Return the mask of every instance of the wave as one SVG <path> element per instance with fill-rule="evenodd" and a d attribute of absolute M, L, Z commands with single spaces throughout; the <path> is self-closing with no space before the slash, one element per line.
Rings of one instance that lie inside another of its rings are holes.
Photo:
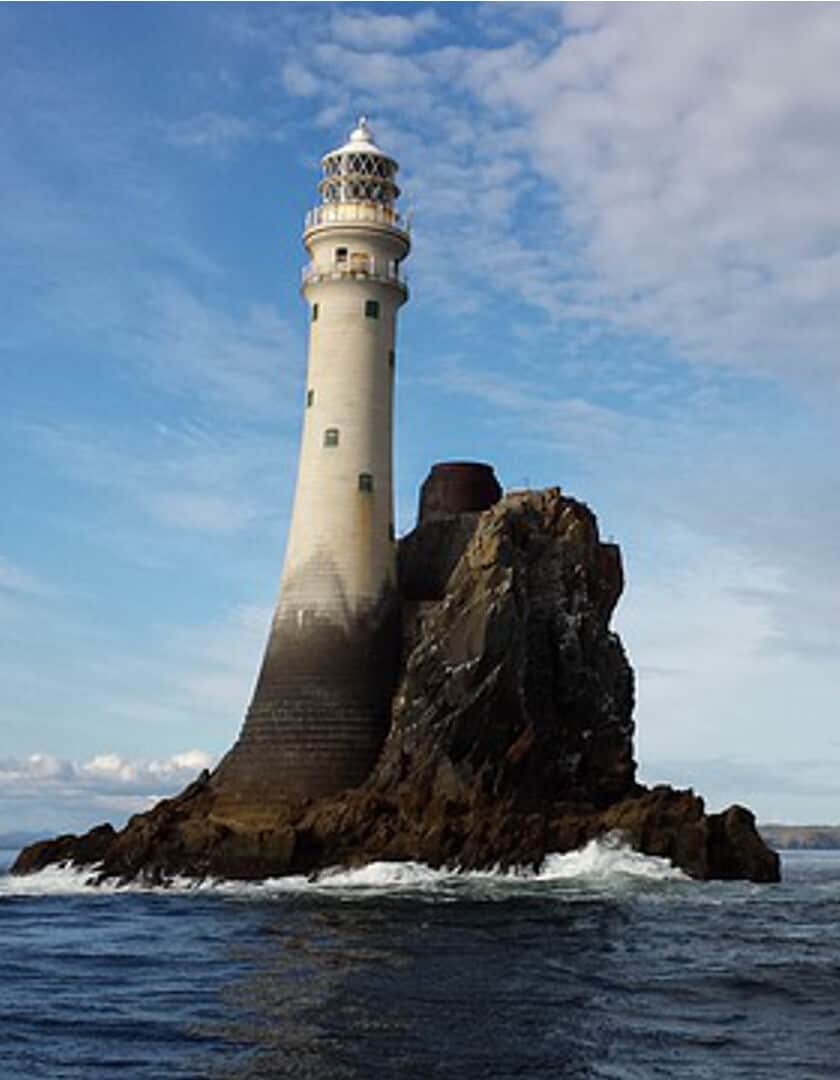
<path fill-rule="evenodd" d="M 588 893 L 610 891 L 645 884 L 688 880 L 685 875 L 665 858 L 640 854 L 614 835 L 606 835 L 573 852 L 549 854 L 538 870 L 519 868 L 468 871 L 434 868 L 420 862 L 373 862 L 357 868 L 334 867 L 311 876 L 292 876 L 249 882 L 176 878 L 163 887 L 139 883 L 119 884 L 110 880 L 96 885 L 96 867 L 54 866 L 28 876 L 0 875 L 0 898 L 114 893 L 209 894 L 247 898 L 266 898 L 285 895 L 331 895 L 346 899 L 376 896 L 418 896 L 441 900 L 493 898 L 509 898 L 518 894 L 547 895 L 556 890 Z"/>

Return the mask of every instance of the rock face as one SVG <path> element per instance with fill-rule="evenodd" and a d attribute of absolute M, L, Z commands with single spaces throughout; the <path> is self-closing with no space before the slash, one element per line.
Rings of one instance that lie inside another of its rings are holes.
<path fill-rule="evenodd" d="M 750 812 L 738 806 L 706 816 L 702 799 L 692 792 L 637 785 L 632 741 L 633 672 L 608 621 L 624 585 L 619 548 L 600 542 L 594 515 L 581 503 L 550 490 L 510 494 L 486 512 L 432 517 L 401 542 L 398 561 L 404 639 L 387 737 L 372 771 L 362 786 L 320 799 L 298 800 L 279 792 L 271 799 L 241 798 L 220 773 L 204 775 L 180 795 L 131 820 L 119 834 L 98 829 L 82 838 L 62 838 L 25 848 L 13 869 L 26 873 L 56 861 L 99 862 L 99 875 L 160 881 L 176 873 L 248 878 L 311 872 L 335 864 L 359 864 L 375 859 L 418 859 L 436 866 L 538 865 L 549 852 L 573 850 L 595 836 L 618 831 L 637 850 L 667 857 L 694 877 L 778 881 L 779 859 L 760 839 Z"/>
<path fill-rule="evenodd" d="M 609 631 L 609 618 L 623 587 L 619 548 L 599 541 L 594 515 L 584 506 L 553 490 L 511 495 L 480 516 L 423 522 L 403 543 L 400 566 L 404 613 L 405 661 L 393 705 L 390 735 L 369 784 L 385 792 L 407 781 L 414 789 L 446 787 L 455 798 L 468 793 L 512 800 L 518 810 L 533 810 L 558 799 L 604 807 L 632 791 L 634 782 L 632 738 L 633 674 L 618 637 Z"/>

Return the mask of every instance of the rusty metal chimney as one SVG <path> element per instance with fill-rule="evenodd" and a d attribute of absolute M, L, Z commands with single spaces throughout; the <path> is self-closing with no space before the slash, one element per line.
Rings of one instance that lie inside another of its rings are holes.
<path fill-rule="evenodd" d="M 502 497 L 502 491 L 491 464 L 463 461 L 435 463 L 421 487 L 419 503 L 418 524 L 468 512 L 480 512 L 494 505 Z"/>

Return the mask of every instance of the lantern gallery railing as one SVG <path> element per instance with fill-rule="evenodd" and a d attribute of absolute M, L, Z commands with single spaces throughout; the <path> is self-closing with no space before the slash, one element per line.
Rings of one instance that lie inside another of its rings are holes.
<path fill-rule="evenodd" d="M 410 232 L 410 222 L 392 207 L 370 202 L 341 202 L 339 203 L 326 203 L 309 210 L 305 219 L 305 229 L 308 230 L 324 224 L 333 224 L 347 222 L 377 223 L 389 226 L 405 233 Z"/>

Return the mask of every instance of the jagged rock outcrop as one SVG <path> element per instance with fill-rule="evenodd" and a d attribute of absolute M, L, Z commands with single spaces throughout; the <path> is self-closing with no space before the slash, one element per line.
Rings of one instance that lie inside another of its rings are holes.
<path fill-rule="evenodd" d="M 510 495 L 471 523 L 467 516 L 422 524 L 404 541 L 400 564 L 404 612 L 405 660 L 393 705 L 390 735 L 369 784 L 382 792 L 406 782 L 414 789 L 448 790 L 453 799 L 474 793 L 498 799 L 510 798 L 519 811 L 533 810 L 558 799 L 601 807 L 616 801 L 633 789 L 633 674 L 618 637 L 609 630 L 609 619 L 624 584 L 618 546 L 600 542 L 594 517 L 584 505 L 551 490 Z"/>
<path fill-rule="evenodd" d="M 163 880 L 175 874 L 251 878 L 310 872 L 338 863 L 358 864 L 375 859 L 418 859 L 437 866 L 538 865 L 548 852 L 573 850 L 597 835 L 618 831 L 639 851 L 667 857 L 694 877 L 778 880 L 778 858 L 759 838 L 751 813 L 738 806 L 710 816 L 694 792 L 637 785 L 633 755 L 633 672 L 608 621 L 624 585 L 619 548 L 600 541 L 594 516 L 584 504 L 551 490 L 510 494 L 489 510 L 426 521 L 401 542 L 399 564 L 403 617 L 403 652 L 388 735 L 371 775 L 361 787 L 320 799 L 239 800 L 207 773 L 181 794 L 132 819 L 122 832 L 44 842 L 24 850 L 13 869 L 24 873 L 56 861 L 98 862 L 101 876 Z"/>

